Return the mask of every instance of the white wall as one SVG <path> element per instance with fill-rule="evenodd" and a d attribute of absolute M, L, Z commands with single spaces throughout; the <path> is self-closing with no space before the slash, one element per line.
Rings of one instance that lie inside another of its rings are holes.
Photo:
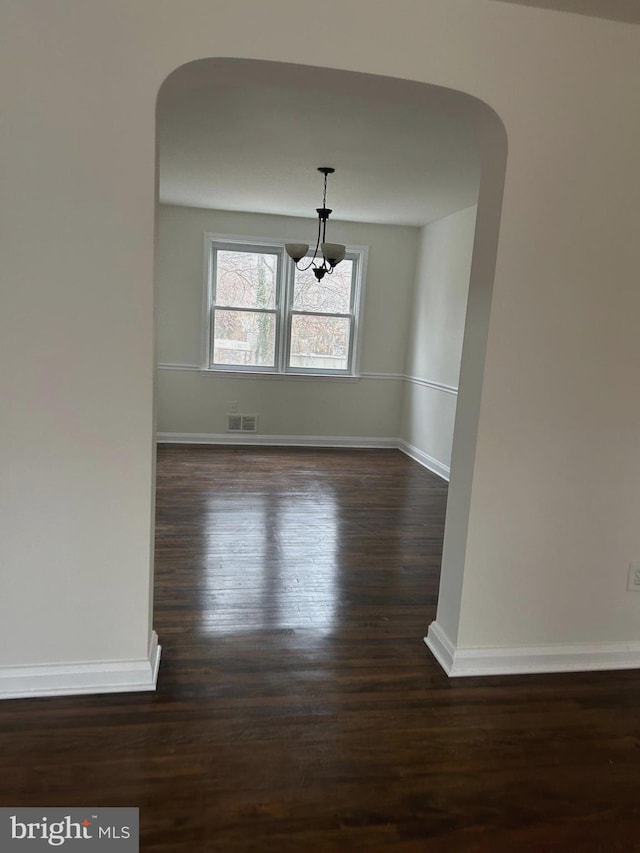
<path fill-rule="evenodd" d="M 276 239 L 312 239 L 314 220 L 161 205 L 159 214 L 158 273 L 158 360 L 163 367 L 158 374 L 158 433 L 225 434 L 229 401 L 237 401 L 239 411 L 259 415 L 259 430 L 262 435 L 298 436 L 397 437 L 402 388 L 401 379 L 365 378 L 353 381 L 311 378 L 233 376 L 172 369 L 169 365 L 200 365 L 201 356 L 203 269 L 203 235 L 208 232 Z M 418 228 L 348 223 L 330 221 L 331 239 L 349 245 L 365 245 L 369 248 L 361 333 L 361 373 L 384 373 L 397 376 L 403 374 L 419 233 Z"/>
<path fill-rule="evenodd" d="M 469 305 L 481 316 L 493 292 L 490 322 L 468 326 L 461 371 L 444 573 L 455 580 L 442 592 L 439 611 L 453 643 L 470 648 L 552 643 L 629 643 L 640 637 L 640 597 L 625 591 L 626 564 L 640 556 L 640 366 L 637 349 L 640 179 L 637 160 L 640 28 L 485 0 L 403 0 L 371 9 L 368 0 L 326 0 L 323 14 L 340 22 L 330 39 L 309 40 L 307 26 L 316 4 L 286 0 L 242 0 L 222 6 L 210 0 L 165 1 L 5 0 L 1 10 L 5 45 L 0 57 L 6 163 L 1 216 L 3 302 L 0 317 L 2 427 L 0 660 L 5 664 L 138 658 L 148 643 L 154 428 L 152 412 L 155 98 L 163 79 L 184 62 L 207 56 L 251 57 L 374 73 L 462 90 L 491 106 L 505 124 L 509 149 L 493 289 L 491 250 L 495 218 L 487 225 L 483 195 L 492 179 L 484 172 Z"/>
<path fill-rule="evenodd" d="M 444 471 L 450 468 L 451 452 L 469 284 L 477 207 L 473 206 L 427 225 L 422 229 L 416 277 L 411 326 L 407 349 L 406 375 L 410 378 L 405 384 L 400 437 L 414 448 L 436 460 Z"/>

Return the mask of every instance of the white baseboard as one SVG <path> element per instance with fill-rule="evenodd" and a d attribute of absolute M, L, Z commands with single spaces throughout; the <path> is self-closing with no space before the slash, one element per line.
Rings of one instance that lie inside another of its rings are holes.
<path fill-rule="evenodd" d="M 260 446 L 338 447 L 357 448 L 398 448 L 398 439 L 372 437 L 326 436 L 272 435 L 259 434 L 255 435 L 233 433 L 211 434 L 160 432 L 157 436 L 158 443 L 182 444 L 239 445 Z"/>
<path fill-rule="evenodd" d="M 455 652 L 455 648 L 449 638 L 435 620 L 429 625 L 427 637 L 423 639 L 431 652 L 447 675 L 451 677 L 453 674 L 453 667 Z"/>
<path fill-rule="evenodd" d="M 42 697 L 123 692 L 154 691 L 156 687 L 161 651 L 157 635 L 153 630 L 148 657 L 144 659 L 87 663 L 59 664 L 12 667 L 0 667 L 0 699 Z"/>
<path fill-rule="evenodd" d="M 266 446 L 372 448 L 398 449 L 429 470 L 448 482 L 450 474 L 450 468 L 402 439 L 378 437 L 325 436 L 278 435 L 224 433 L 214 434 L 167 432 L 158 432 L 156 441 L 161 444 L 198 444 L 221 445 Z"/>
<path fill-rule="evenodd" d="M 434 621 L 429 627 L 425 643 L 449 677 L 504 675 L 515 675 L 541 673 L 619 670 L 640 668 L 640 642 L 588 644 L 568 644 L 502 648 L 456 648 L 438 623 Z"/>
<path fill-rule="evenodd" d="M 449 483 L 450 477 L 450 467 L 445 465 L 433 457 L 405 441 L 401 439 L 397 441 L 397 447 L 404 453 L 417 462 Z"/>

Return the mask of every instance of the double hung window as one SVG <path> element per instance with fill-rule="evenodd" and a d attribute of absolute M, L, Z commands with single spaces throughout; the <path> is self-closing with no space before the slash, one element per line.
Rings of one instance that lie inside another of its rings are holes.
<path fill-rule="evenodd" d="M 207 266 L 204 367 L 210 370 L 262 373 L 356 375 L 358 325 L 365 251 L 361 248 L 348 250 L 345 259 L 319 283 L 311 268 L 300 272 L 284 251 L 284 243 L 269 243 L 207 234 L 206 243 Z M 300 263 L 305 267 L 312 261 L 309 257 Z"/>

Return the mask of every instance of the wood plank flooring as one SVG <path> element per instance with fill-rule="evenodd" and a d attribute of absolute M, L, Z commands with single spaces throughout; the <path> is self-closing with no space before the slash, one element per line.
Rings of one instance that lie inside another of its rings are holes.
<path fill-rule="evenodd" d="M 157 693 L 10 701 L 0 704 L 0 805 L 48 806 L 140 806 L 142 849 L 146 853 L 177 851 L 370 851 L 436 851 L 440 853 L 512 851 L 640 851 L 640 672 L 448 680 L 421 640 L 435 614 L 447 485 L 397 451 L 160 447 L 158 462 L 155 626 L 164 649 Z"/>

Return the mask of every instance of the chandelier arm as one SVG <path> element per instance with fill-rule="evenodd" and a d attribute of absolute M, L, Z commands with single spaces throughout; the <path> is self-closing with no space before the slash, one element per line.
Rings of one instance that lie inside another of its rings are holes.
<path fill-rule="evenodd" d="M 295 264 L 297 271 L 305 272 L 315 266 L 314 263 L 316 259 L 321 241 L 320 239 L 321 227 L 321 221 L 319 217 L 318 224 L 318 235 L 316 244 L 313 255 L 308 265 L 304 267 L 299 267 L 297 263 Z"/>
<path fill-rule="evenodd" d="M 298 271 L 305 272 L 307 271 L 314 266 L 314 262 L 313 264 L 314 259 L 312 257 L 312 259 L 308 265 L 304 267 L 300 267 L 296 262 L 295 266 Z"/>
<path fill-rule="evenodd" d="M 321 236 L 322 222 L 319 216 L 318 223 L 318 232 L 316 244 L 311 262 L 312 265 L 315 262 L 321 242 Z"/>

